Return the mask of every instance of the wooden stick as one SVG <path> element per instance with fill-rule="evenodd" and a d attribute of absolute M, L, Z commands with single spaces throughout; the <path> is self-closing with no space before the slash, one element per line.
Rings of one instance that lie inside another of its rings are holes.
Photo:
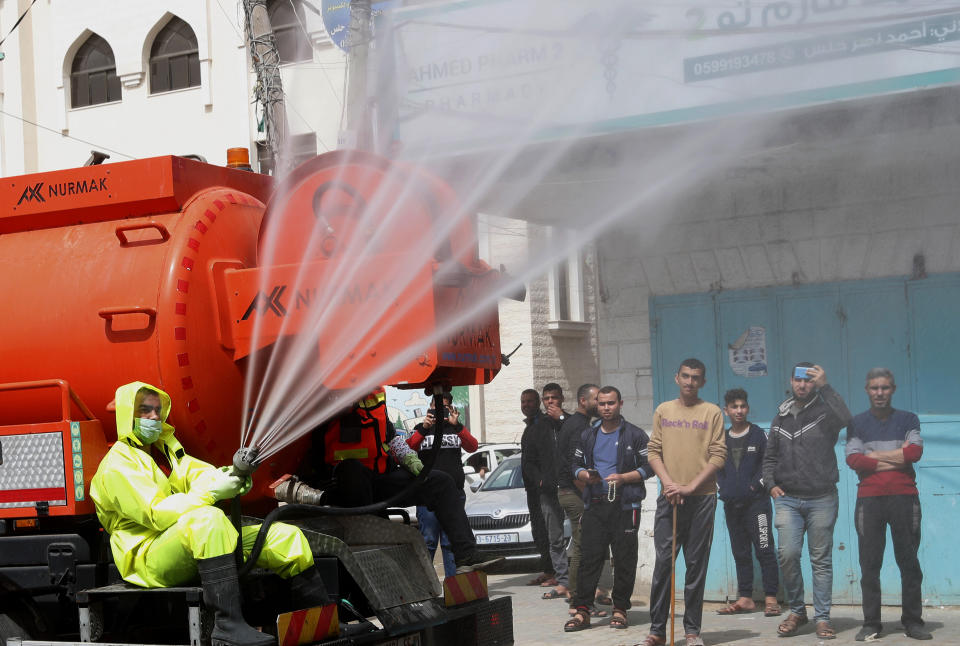
<path fill-rule="evenodd" d="M 672 514 L 672 543 L 671 566 L 670 612 L 670 645 L 674 646 L 675 599 L 676 601 L 675 588 L 675 575 L 676 553 L 677 523 L 677 507 L 674 503 Z"/>

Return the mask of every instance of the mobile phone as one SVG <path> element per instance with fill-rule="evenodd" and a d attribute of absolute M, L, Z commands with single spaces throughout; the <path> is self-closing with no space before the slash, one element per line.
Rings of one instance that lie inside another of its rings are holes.
<path fill-rule="evenodd" d="M 599 472 L 595 469 L 586 469 L 588 476 L 592 477 L 596 477 L 599 478 L 600 476 Z"/>
<path fill-rule="evenodd" d="M 799 379 L 810 379 L 809 372 L 809 367 L 803 367 L 797 366 L 799 367 L 795 367 L 794 374 L 794 378 Z"/>

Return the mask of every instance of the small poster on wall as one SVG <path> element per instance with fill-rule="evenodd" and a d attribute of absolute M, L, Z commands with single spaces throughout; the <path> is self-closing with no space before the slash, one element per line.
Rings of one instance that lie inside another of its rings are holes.
<path fill-rule="evenodd" d="M 734 374 L 740 376 L 749 378 L 767 376 L 767 362 L 765 342 L 765 328 L 761 326 L 751 326 L 733 343 L 728 345 L 729 364 Z"/>

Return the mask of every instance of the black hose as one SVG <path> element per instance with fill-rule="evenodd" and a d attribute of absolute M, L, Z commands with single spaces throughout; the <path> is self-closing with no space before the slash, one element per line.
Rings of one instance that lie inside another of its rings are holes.
<path fill-rule="evenodd" d="M 379 513 L 395 505 L 418 489 L 429 474 L 435 462 L 442 444 L 442 430 L 444 418 L 439 416 L 443 406 L 442 393 L 435 393 L 434 398 L 434 410 L 436 411 L 433 438 L 433 445 L 425 457 L 422 470 L 404 489 L 386 500 L 358 507 L 319 506 L 303 504 L 287 504 L 272 510 L 263 521 L 249 555 L 238 571 L 239 576 L 245 576 L 252 570 L 262 551 L 270 525 L 282 517 L 297 515 L 303 516 L 339 516 L 373 514 Z M 242 540 L 238 537 L 238 551 Z M 241 531 L 239 525 L 236 530 Z"/>

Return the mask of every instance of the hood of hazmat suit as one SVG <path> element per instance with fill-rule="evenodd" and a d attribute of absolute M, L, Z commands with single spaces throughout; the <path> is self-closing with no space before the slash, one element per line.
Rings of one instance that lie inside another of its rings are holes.
<path fill-rule="evenodd" d="M 182 570 L 184 580 L 197 570 L 193 558 L 171 563 L 144 563 L 144 555 L 149 544 L 187 512 L 215 503 L 215 498 L 208 486 L 218 475 L 212 465 L 187 455 L 174 434 L 174 428 L 166 423 L 171 407 L 170 397 L 160 389 L 142 382 L 134 382 L 117 388 L 115 399 L 118 440 L 111 448 L 101 463 L 91 483 L 90 492 L 99 520 L 110 536 L 111 548 L 116 565 L 123 580 L 145 587 L 163 587 L 165 583 L 152 573 L 162 569 L 165 573 L 164 580 L 182 577 L 170 576 Z M 160 396 L 163 429 L 153 448 L 165 457 L 170 469 L 169 477 L 162 471 L 134 432 L 134 414 L 143 397 L 140 391 L 145 388 L 154 391 Z"/>

